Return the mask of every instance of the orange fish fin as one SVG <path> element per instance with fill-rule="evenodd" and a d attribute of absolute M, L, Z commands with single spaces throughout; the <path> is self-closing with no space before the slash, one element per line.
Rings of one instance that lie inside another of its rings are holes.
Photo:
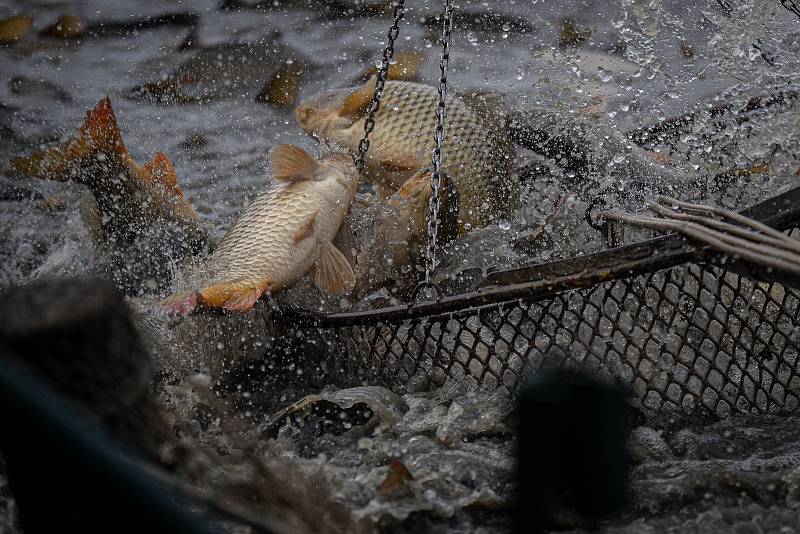
<path fill-rule="evenodd" d="M 293 239 L 293 244 L 297 244 L 311 235 L 318 211 L 310 217 L 308 221 L 301 226 L 296 233 Z"/>
<path fill-rule="evenodd" d="M 420 160 L 416 155 L 410 154 L 400 154 L 386 155 L 380 154 L 375 156 L 376 159 L 382 170 L 386 172 L 403 172 L 416 171 L 425 166 L 425 162 Z"/>
<path fill-rule="evenodd" d="M 356 89 L 349 95 L 344 100 L 339 109 L 339 115 L 355 119 L 364 114 L 369 106 L 375 92 L 377 78 L 373 76 L 362 86 Z"/>
<path fill-rule="evenodd" d="M 333 293 L 340 293 L 351 290 L 354 285 L 355 277 L 352 268 L 342 253 L 331 242 L 320 246 L 317 258 L 309 271 L 310 275 L 316 286 Z"/>
<path fill-rule="evenodd" d="M 424 58 L 421 52 L 414 50 L 404 51 L 395 53 L 393 63 L 389 65 L 386 78 L 388 80 L 413 81 L 419 81 L 420 77 L 420 68 Z M 374 65 L 367 68 L 361 79 L 367 79 L 377 74 L 378 70 L 377 66 Z"/>
<path fill-rule="evenodd" d="M 405 181 L 397 191 L 397 194 L 404 199 L 412 198 L 422 190 L 425 186 L 429 184 L 432 175 L 431 171 L 425 170 L 421 170 Z"/>
<path fill-rule="evenodd" d="M 173 295 L 163 300 L 156 305 L 155 312 L 165 315 L 172 315 L 187 316 L 193 312 L 200 303 L 199 294 L 195 291 L 191 291 Z"/>
<path fill-rule="evenodd" d="M 57 181 L 84 181 L 88 176 L 81 172 L 77 172 L 88 158 L 97 157 L 102 153 L 107 157 L 120 156 L 128 163 L 135 167 L 124 145 L 118 128 L 109 97 L 105 97 L 94 108 L 87 112 L 85 121 L 76 137 L 56 147 L 39 151 L 26 158 L 16 158 L 11 161 L 11 170 L 19 174 Z"/>
<path fill-rule="evenodd" d="M 177 176 L 173 165 L 167 156 L 162 151 L 155 154 L 152 160 L 143 166 L 142 170 L 145 176 L 156 182 L 161 184 L 166 192 L 171 195 L 183 198 L 184 194 L 182 190 L 177 183 Z"/>
<path fill-rule="evenodd" d="M 377 490 L 378 495 L 385 497 L 389 495 L 395 490 L 403 486 L 409 481 L 413 480 L 413 477 L 405 465 L 399 460 L 395 459 L 390 464 L 386 477 Z"/>
<path fill-rule="evenodd" d="M 387 80 L 393 80 L 418 81 L 420 77 L 420 68 L 424 58 L 423 53 L 414 50 L 396 53 L 394 59 L 396 60 L 394 64 L 390 64 L 387 73 Z"/>
<path fill-rule="evenodd" d="M 319 166 L 318 162 L 302 149 L 293 145 L 287 144 L 282 144 L 275 147 L 270 153 L 271 169 L 273 177 L 277 180 L 284 182 L 292 182 L 310 180 L 316 180 L 315 174 Z"/>
<path fill-rule="evenodd" d="M 127 154 L 109 97 L 105 96 L 94 108 L 87 112 L 85 121 L 83 125 L 80 129 L 80 137 L 92 143 L 94 148 L 98 150 L 103 150 L 107 149 L 112 150 L 120 154 Z"/>
<path fill-rule="evenodd" d="M 269 278 L 257 283 L 243 283 L 237 282 L 216 284 L 205 288 L 199 292 L 199 299 L 201 304 L 207 307 L 214 308 L 223 308 L 231 311 L 244 312 L 251 310 L 262 295 L 273 287 L 273 283 Z"/>

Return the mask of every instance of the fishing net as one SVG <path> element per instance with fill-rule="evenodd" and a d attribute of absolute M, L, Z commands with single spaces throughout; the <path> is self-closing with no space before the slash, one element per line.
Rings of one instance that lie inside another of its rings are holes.
<path fill-rule="evenodd" d="M 439 386 L 450 380 L 461 380 L 476 388 L 499 389 L 513 395 L 525 378 L 546 367 L 579 369 L 606 380 L 629 385 L 638 406 L 646 410 L 673 409 L 726 415 L 732 412 L 769 413 L 797 411 L 799 399 L 800 295 L 797 277 L 783 274 L 693 244 L 674 234 L 591 255 L 491 274 L 476 291 L 428 302 L 369 311 L 322 315 L 295 312 L 289 316 L 297 329 L 297 338 L 313 345 L 315 371 L 337 385 L 376 384 L 404 393 Z M 800 237 L 800 187 L 746 210 L 742 213 Z"/>

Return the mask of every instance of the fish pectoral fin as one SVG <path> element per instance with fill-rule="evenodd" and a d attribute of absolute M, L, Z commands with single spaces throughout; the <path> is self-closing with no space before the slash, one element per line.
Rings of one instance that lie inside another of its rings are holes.
<path fill-rule="evenodd" d="M 373 75 L 365 84 L 357 88 L 349 95 L 345 98 L 338 111 L 340 116 L 356 119 L 365 113 L 368 108 L 374 94 L 376 86 L 377 78 Z"/>
<path fill-rule="evenodd" d="M 430 195 L 430 181 L 432 174 L 431 170 L 423 169 L 413 175 L 403 183 L 396 193 L 401 197 L 405 199 L 411 198 L 421 193 L 423 190 L 428 189 L 428 198 Z"/>
<path fill-rule="evenodd" d="M 382 171 L 389 173 L 417 171 L 427 164 L 414 154 L 397 154 L 387 155 L 379 154 L 374 156 Z"/>
<path fill-rule="evenodd" d="M 356 261 L 355 254 L 355 235 L 353 231 L 352 226 L 348 220 L 345 220 L 340 227 L 338 232 L 334 238 L 332 243 L 336 249 L 343 253 L 344 256 L 349 265 L 354 265 Z"/>
<path fill-rule="evenodd" d="M 317 180 L 316 173 L 319 163 L 301 148 L 288 144 L 282 144 L 275 147 L 270 154 L 271 170 L 273 177 L 277 180 L 284 182 L 294 182 L 310 180 Z"/>
<path fill-rule="evenodd" d="M 296 245 L 305 239 L 311 236 L 313 231 L 313 227 L 315 222 L 318 211 L 310 217 L 308 221 L 301 226 L 295 234 L 293 238 L 293 244 Z"/>
<path fill-rule="evenodd" d="M 353 270 L 343 254 L 331 242 L 320 246 L 320 250 L 317 258 L 308 272 L 316 286 L 333 293 L 340 293 L 351 290 L 355 281 Z"/>
<path fill-rule="evenodd" d="M 248 282 L 234 282 L 217 284 L 209 286 L 198 292 L 197 303 L 210 308 L 219 308 L 239 312 L 246 312 L 252 309 L 257 301 L 262 295 L 273 287 L 273 281 L 266 279 L 256 283 Z"/>

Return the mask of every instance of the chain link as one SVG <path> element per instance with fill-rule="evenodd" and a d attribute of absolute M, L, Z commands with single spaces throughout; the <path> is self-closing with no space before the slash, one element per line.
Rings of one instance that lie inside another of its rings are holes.
<path fill-rule="evenodd" d="M 388 40 L 383 52 L 381 64 L 377 74 L 375 90 L 367 111 L 367 116 L 364 126 L 364 134 L 358 145 L 356 154 L 354 158 L 354 163 L 360 175 L 362 173 L 365 163 L 365 157 L 370 145 L 369 136 L 375 127 L 374 117 L 379 108 L 390 62 L 394 54 L 394 45 L 399 33 L 399 24 L 404 16 L 404 0 L 397 0 L 394 4 L 394 20 L 388 31 Z"/>
<path fill-rule="evenodd" d="M 440 205 L 441 173 L 441 166 L 442 148 L 444 137 L 446 106 L 447 76 L 449 65 L 449 48 L 452 29 L 453 13 L 453 8 L 451 0 L 445 0 L 445 10 L 443 18 L 442 39 L 442 52 L 440 64 L 440 75 L 438 87 L 437 122 L 434 138 L 435 142 L 435 147 L 432 152 L 433 173 L 430 180 L 432 193 L 429 203 L 428 246 L 426 258 L 425 285 L 429 287 L 433 285 L 432 276 L 436 266 L 436 245 L 438 230 L 438 217 Z"/>
<path fill-rule="evenodd" d="M 781 4 L 788 10 L 796 15 L 800 18 L 800 6 L 793 0 L 780 0 Z"/>

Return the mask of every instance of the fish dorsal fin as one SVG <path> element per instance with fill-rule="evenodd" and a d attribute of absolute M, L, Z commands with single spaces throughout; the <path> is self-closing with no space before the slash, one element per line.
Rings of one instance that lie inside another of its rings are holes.
<path fill-rule="evenodd" d="M 354 286 L 355 278 L 352 268 L 342 253 L 331 243 L 326 243 L 320 246 L 317 258 L 309 271 L 310 275 L 316 286 L 333 293 L 340 293 L 351 290 Z"/>
<path fill-rule="evenodd" d="M 271 171 L 274 178 L 282 182 L 293 182 L 311 180 L 317 180 L 316 173 L 320 163 L 302 149 L 293 145 L 287 144 L 282 144 L 275 147 L 270 154 L 271 167 Z"/>
<path fill-rule="evenodd" d="M 395 56 L 395 63 L 389 65 L 387 72 L 387 80 L 418 81 L 420 77 L 420 68 L 424 58 L 422 54 L 415 50 L 411 50 L 398 53 Z"/>
<path fill-rule="evenodd" d="M 364 114 L 368 108 L 374 94 L 376 86 L 377 78 L 373 75 L 365 84 L 360 87 L 355 89 L 351 94 L 346 97 L 339 109 L 339 115 L 355 119 Z"/>
<path fill-rule="evenodd" d="M 143 169 L 144 175 L 157 183 L 161 184 L 166 192 L 171 195 L 183 198 L 185 195 L 177 183 L 177 176 L 173 165 L 167 156 L 162 152 L 158 152 L 151 161 L 144 165 Z"/>
<path fill-rule="evenodd" d="M 86 118 L 83 125 L 80 129 L 80 137 L 85 140 L 92 142 L 95 149 L 110 149 L 120 154 L 127 154 L 127 151 L 123 143 L 120 131 L 118 127 L 111 103 L 110 99 L 107 95 L 92 109 L 86 113 Z"/>
<path fill-rule="evenodd" d="M 424 58 L 421 52 L 413 50 L 397 52 L 394 56 L 394 62 L 388 66 L 386 80 L 414 81 L 419 81 L 420 75 L 420 68 Z M 367 77 L 373 77 L 378 71 L 378 67 L 373 65 L 368 68 L 363 79 Z"/>

